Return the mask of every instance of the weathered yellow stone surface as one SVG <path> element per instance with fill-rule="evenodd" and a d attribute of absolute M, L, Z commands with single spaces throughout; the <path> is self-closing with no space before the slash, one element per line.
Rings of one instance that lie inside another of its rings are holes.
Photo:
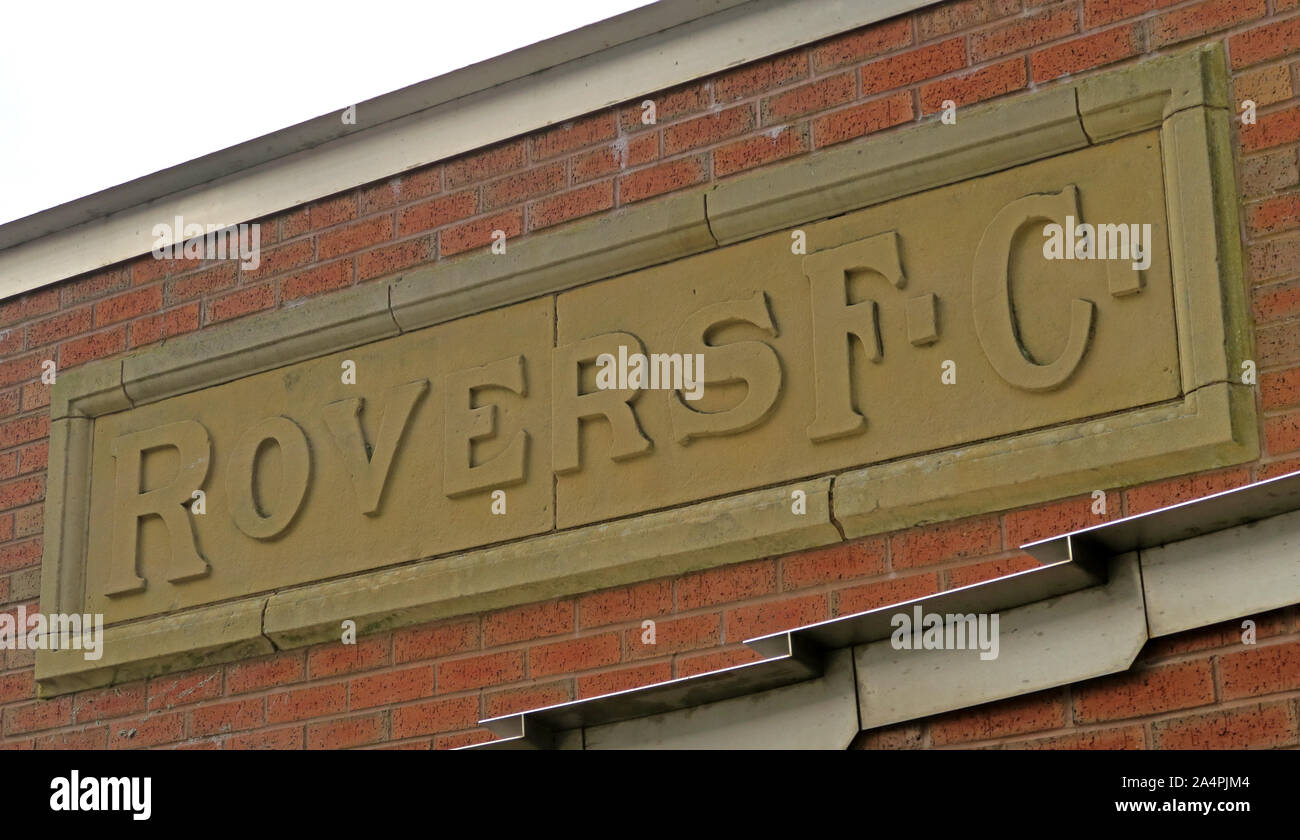
<path fill-rule="evenodd" d="M 1238 382 L 1241 362 L 1252 355 L 1242 273 L 1221 45 L 1095 75 L 1078 83 L 965 109 L 958 127 L 925 122 L 526 238 L 501 256 L 486 252 L 214 328 L 62 373 L 54 389 L 41 599 L 45 612 L 103 612 L 107 627 L 103 660 L 41 650 L 35 671 L 43 696 L 334 638 L 346 619 L 364 632 L 566 595 L 1246 461 L 1258 456 L 1255 386 Z M 1150 225 L 1150 264 L 1137 273 L 1127 260 L 1044 260 L 1044 224 Z M 597 389 L 595 359 L 643 353 L 702 359 L 702 387 L 646 389 L 614 380 Z"/>
<path fill-rule="evenodd" d="M 550 350 L 553 338 L 552 298 L 542 298 L 104 417 L 95 420 L 86 609 L 113 621 L 181 608 L 550 530 L 554 522 L 549 458 Z M 493 488 L 506 491 L 506 515 L 493 515 L 488 494 Z M 200 488 L 205 495 L 203 515 L 189 513 L 182 505 Z M 356 384 L 344 384 L 344 361 L 355 362 Z M 137 458 L 139 482 L 131 484 Z"/>
<path fill-rule="evenodd" d="M 105 416 L 95 420 L 86 608 L 116 621 L 202 604 L 753 489 L 1169 400 L 1180 390 L 1158 136 L 1149 132 L 730 247 Z M 1046 260 L 1043 251 L 1045 223 L 1151 225 L 1151 264 L 1138 272 L 1129 260 Z M 595 360 L 603 352 L 614 358 L 642 352 L 702 360 L 702 395 L 688 400 L 689 382 L 597 388 Z M 202 514 L 193 512 L 194 491 L 202 491 Z"/>
<path fill-rule="evenodd" d="M 1158 135 L 1149 132 L 882 205 L 805 227 L 808 255 L 793 254 L 790 231 L 560 294 L 557 309 L 560 346 L 616 330 L 636 336 L 650 353 L 704 352 L 705 398 L 690 404 L 669 391 L 642 391 L 632 404 L 641 434 L 654 445 L 622 457 L 603 418 L 584 428 L 581 468 L 558 476 L 558 523 L 564 527 L 1061 423 L 1171 399 L 1179 394 L 1179 374 Z M 1083 223 L 1151 224 L 1153 256 L 1135 292 L 1112 284 L 1140 280 L 1127 260 L 1045 260 L 1042 251 L 1045 219 L 1064 224 L 1067 213 Z M 698 411 L 711 411 L 717 433 L 680 442 L 684 428 L 701 423 Z M 943 382 L 944 362 L 952 362 L 954 384 Z"/>

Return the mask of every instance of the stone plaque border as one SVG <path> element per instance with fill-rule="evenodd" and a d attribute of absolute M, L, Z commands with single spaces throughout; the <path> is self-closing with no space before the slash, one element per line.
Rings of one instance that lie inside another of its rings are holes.
<path fill-rule="evenodd" d="M 1251 354 L 1230 137 L 1226 61 L 1219 43 L 1002 101 L 959 109 L 958 127 L 932 120 L 885 136 L 867 138 L 705 188 L 683 192 L 522 239 L 501 256 L 485 252 L 174 339 L 136 353 L 62 372 L 53 390 L 41 600 L 43 612 L 82 612 L 88 518 L 91 434 L 94 418 L 523 300 L 530 299 L 1150 129 L 1160 129 L 1183 397 L 1175 401 L 831 475 L 572 529 L 105 627 L 102 659 L 88 662 L 79 651 L 37 651 L 36 676 L 42 697 L 335 640 L 345 619 L 367 633 L 831 544 L 845 539 L 1254 460 L 1259 450 L 1254 388 L 1238 383 L 1239 364 Z M 789 515 L 791 491 L 807 492 L 807 515 Z"/>

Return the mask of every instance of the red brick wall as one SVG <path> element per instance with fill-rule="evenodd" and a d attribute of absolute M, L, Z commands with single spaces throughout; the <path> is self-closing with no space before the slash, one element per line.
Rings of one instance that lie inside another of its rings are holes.
<path fill-rule="evenodd" d="M 48 390 L 38 379 L 41 360 L 56 359 L 61 369 L 457 255 L 486 245 L 494 228 L 514 237 L 917 121 L 930 120 L 944 98 L 964 104 L 1052 84 L 1054 79 L 1211 40 L 1227 42 L 1236 101 L 1252 97 L 1259 105 L 1258 125 L 1234 127 L 1248 277 L 1253 301 L 1266 453 L 1256 464 L 1109 493 L 1109 517 L 1135 513 L 1300 467 L 1300 44 L 1300 0 L 1069 0 L 966 0 L 946 3 L 655 95 L 658 124 L 644 127 L 635 102 L 262 219 L 262 263 L 254 272 L 227 262 L 156 261 L 149 255 L 0 303 L 0 609 L 37 606 L 48 426 Z M 356 646 L 330 645 L 36 702 L 30 652 L 0 651 L 0 747 L 141 746 L 245 747 L 450 746 L 482 739 L 478 718 L 696 673 L 747 659 L 740 639 L 982 580 L 1035 565 L 1015 547 L 1028 540 L 1096 522 L 1086 497 L 862 540 L 826 550 L 754 562 L 360 639 Z M 1064 735 L 1063 747 L 1125 742 L 1157 747 L 1249 736 L 1295 743 L 1300 651 L 1293 614 L 1252 651 L 1207 631 L 1150 643 L 1136 672 L 890 730 L 864 742 L 930 745 Z M 657 619 L 657 645 L 640 645 L 640 621 Z"/>

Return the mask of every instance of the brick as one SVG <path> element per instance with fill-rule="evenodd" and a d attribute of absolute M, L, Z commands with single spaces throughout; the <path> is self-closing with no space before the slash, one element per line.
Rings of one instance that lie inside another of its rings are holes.
<path fill-rule="evenodd" d="M 520 139 L 504 143 L 451 160 L 444 166 L 447 189 L 456 189 L 472 183 L 481 182 L 524 167 L 528 161 L 526 140 Z"/>
<path fill-rule="evenodd" d="M 126 349 L 126 328 L 125 325 L 80 338 L 69 340 L 59 346 L 59 367 L 65 369 L 112 355 Z"/>
<path fill-rule="evenodd" d="M 18 706 L 9 706 L 3 710 L 3 731 L 6 736 L 34 732 L 72 724 L 72 698 L 67 696 L 50 700 L 39 700 L 29 704 Z"/>
<path fill-rule="evenodd" d="M 1297 150 L 1292 148 L 1269 151 L 1242 158 L 1237 169 L 1243 197 L 1257 197 L 1269 193 L 1280 191 L 1300 184 L 1300 168 L 1297 164 Z M 1255 250 L 1268 247 L 1271 243 L 1263 243 L 1252 249 L 1252 274 L 1255 268 L 1253 254 Z M 1255 280 L 1261 279 L 1259 274 L 1253 274 Z"/>
<path fill-rule="evenodd" d="M 34 679 L 34 671 L 29 669 L 0 674 L 0 703 L 9 706 L 19 701 L 34 700 L 36 696 L 36 691 Z"/>
<path fill-rule="evenodd" d="M 1267 23 L 1230 37 L 1227 42 L 1232 68 L 1238 69 L 1294 53 L 1300 51 L 1300 18 L 1293 17 L 1288 19 Z"/>
<path fill-rule="evenodd" d="M 272 694 L 267 697 L 266 719 L 268 724 L 280 724 L 339 714 L 348 710 L 348 687 L 343 682 L 325 685 L 318 685 Z"/>
<path fill-rule="evenodd" d="M 39 567 L 33 567 L 12 574 L 7 582 L 8 586 L 7 598 L 0 597 L 0 602 L 7 600 L 14 602 L 34 600 L 39 598 L 41 583 L 41 573 Z M 0 587 L 0 596 L 6 595 L 3 591 L 4 587 Z"/>
<path fill-rule="evenodd" d="M 182 257 L 174 259 L 156 258 L 151 254 L 134 261 L 132 265 L 132 285 L 141 285 L 161 279 L 170 275 L 178 275 L 197 268 L 202 264 L 202 260 L 193 260 Z"/>
<path fill-rule="evenodd" d="M 383 215 L 347 225 L 319 235 L 317 245 L 317 258 L 321 260 L 329 259 L 386 242 L 393 238 L 393 215 Z M 335 263 L 336 268 L 347 263 Z"/>
<path fill-rule="evenodd" d="M 1261 116 L 1255 125 L 1242 125 L 1240 132 L 1242 147 L 1245 151 L 1256 151 L 1294 142 L 1300 141 L 1300 107 L 1290 109 Z"/>
<path fill-rule="evenodd" d="M 938 576 L 934 574 L 920 574 L 840 589 L 833 594 L 833 616 L 849 615 L 911 600 L 939 592 Z"/>
<path fill-rule="evenodd" d="M 300 652 L 291 652 L 257 660 L 236 663 L 227 667 L 226 676 L 227 694 L 236 694 L 288 684 L 302 680 L 304 676 L 304 655 Z"/>
<path fill-rule="evenodd" d="M 148 682 L 148 710 L 154 711 L 186 705 L 220 696 L 222 688 L 221 670 L 217 668 L 190 672 L 176 676 L 159 677 Z"/>
<path fill-rule="evenodd" d="M 457 730 L 475 726 L 479 718 L 479 700 L 477 695 L 442 699 L 398 707 L 392 711 L 392 738 L 398 739 Z"/>
<path fill-rule="evenodd" d="M 523 679 L 524 673 L 523 666 L 524 654 L 516 650 L 481 655 L 439 663 L 437 670 L 437 687 L 439 693 L 449 693 L 491 686 Z"/>
<path fill-rule="evenodd" d="M 534 646 L 528 650 L 528 662 L 529 676 L 533 678 L 551 675 L 587 670 L 617 663 L 621 656 L 619 634 L 611 632 Z"/>
<path fill-rule="evenodd" d="M 630 138 L 621 138 L 601 148 L 575 156 L 572 160 L 571 169 L 572 181 L 577 184 L 632 167 L 637 167 L 658 159 L 660 146 L 660 132 L 653 131 Z"/>
<path fill-rule="evenodd" d="M 763 657 L 747 647 L 738 646 L 677 658 L 677 678 L 693 676 L 758 661 Z"/>
<path fill-rule="evenodd" d="M 128 265 L 98 272 L 60 285 L 61 305 L 66 308 L 85 301 L 128 288 L 131 284 L 132 272 Z"/>
<path fill-rule="evenodd" d="M 808 77 L 808 57 L 803 49 L 749 63 L 715 77 L 712 84 L 715 102 L 722 104 L 732 102 Z"/>
<path fill-rule="evenodd" d="M 162 307 L 163 297 L 163 288 L 160 284 L 141 288 L 111 297 L 96 304 L 94 310 L 95 327 L 100 327 L 135 318 L 157 311 Z"/>
<path fill-rule="evenodd" d="M 1262 406 L 1266 411 L 1300 404 L 1300 368 L 1293 368 L 1285 371 L 1263 374 L 1259 380 Z"/>
<path fill-rule="evenodd" d="M 1074 720 L 1079 723 L 1090 723 L 1136 717 L 1198 706 L 1214 702 L 1214 687 L 1209 662 L 1203 660 L 1166 665 L 1154 668 L 1132 671 L 1087 681 L 1073 687 Z"/>
<path fill-rule="evenodd" d="M 15 388 L 7 391 L 0 392 L 0 417 L 7 417 L 17 413 L 20 409 L 20 404 L 19 397 L 20 389 Z M 33 357 L 31 366 L 32 370 L 36 370 L 35 361 Z"/>
<path fill-rule="evenodd" d="M 420 169 L 412 170 L 363 190 L 358 194 L 358 211 L 362 216 L 436 194 L 442 190 L 442 168 L 438 166 L 429 166 Z"/>
<path fill-rule="evenodd" d="M 1022 17 L 1008 23 L 974 33 L 968 37 L 971 62 L 977 64 L 1046 43 L 1076 33 L 1078 29 L 1077 7 L 1071 3 L 1038 13 Z"/>
<path fill-rule="evenodd" d="M 341 260 L 321 266 L 318 266 L 303 272 L 289 276 L 280 281 L 282 303 L 300 298 L 346 287 L 352 284 L 354 279 L 353 262 L 349 260 Z"/>
<path fill-rule="evenodd" d="M 357 256 L 357 270 L 358 280 L 362 282 L 396 273 L 404 269 L 433 259 L 433 241 L 431 237 L 423 237 L 365 251 Z"/>
<path fill-rule="evenodd" d="M 303 727 L 287 727 L 283 728 L 262 730 L 244 734 L 231 736 L 226 742 L 228 749 L 249 750 L 260 750 L 270 749 L 279 750 L 298 750 L 303 749 L 305 742 Z"/>
<path fill-rule="evenodd" d="M 978 102 L 1024 88 L 1028 82 L 1025 59 L 1014 58 L 966 74 L 925 84 L 920 90 L 922 112 L 926 114 L 941 110 L 943 101 L 952 100 L 959 106 Z"/>
<path fill-rule="evenodd" d="M 200 325 L 200 306 L 197 302 L 145 317 L 131 324 L 129 330 L 129 345 L 133 348 L 143 346 L 161 340 L 197 330 Z"/>
<path fill-rule="evenodd" d="M 588 698 L 652 685 L 672 679 L 672 667 L 670 662 L 656 662 L 627 668 L 622 668 L 579 677 L 577 681 L 577 698 Z"/>
<path fill-rule="evenodd" d="M 1118 492 L 1105 492 L 1103 514 L 1094 513 L 1094 507 L 1097 501 L 1090 495 L 1008 513 L 1004 515 L 1007 547 L 1019 547 L 1029 543 L 1099 524 L 1121 516 L 1121 500 Z"/>
<path fill-rule="evenodd" d="M 33 476 L 0 484 L 0 511 L 8 510 L 42 500 L 44 496 L 45 485 L 43 476 Z"/>
<path fill-rule="evenodd" d="M 1142 50 L 1141 31 L 1136 24 L 1117 27 L 1043 49 L 1032 54 L 1030 58 L 1031 73 L 1035 82 L 1041 82 L 1103 66 L 1140 54 Z"/>
<path fill-rule="evenodd" d="M 1153 742 L 1158 749 L 1237 749 L 1271 747 L 1294 744 L 1296 740 L 1296 718 L 1293 704 L 1289 702 L 1277 702 L 1218 711 L 1152 723 Z"/>
<path fill-rule="evenodd" d="M 965 742 L 985 740 L 1059 728 L 1067 724 L 1065 696 L 1061 690 L 1049 690 L 939 715 L 932 719 L 929 726 L 932 746 L 943 746 Z"/>
<path fill-rule="evenodd" d="M 575 603 L 571 600 L 562 600 L 513 608 L 489 614 L 483 620 L 483 637 L 486 648 L 509 643 L 540 638 L 573 631 L 575 627 Z"/>
<path fill-rule="evenodd" d="M 49 414 L 25 417 L 0 423 L 0 449 L 6 449 L 36 440 L 47 437 L 49 433 L 50 423 Z"/>
<path fill-rule="evenodd" d="M 147 716 L 114 723 L 109 728 L 109 749 L 126 749 L 147 747 L 179 741 L 184 738 L 184 715 L 180 712 Z"/>
<path fill-rule="evenodd" d="M 534 136 L 531 141 L 532 156 L 534 160 L 542 160 L 613 138 L 617 132 L 614 113 L 609 110 L 567 122 L 557 127 L 546 130 Z"/>
<path fill-rule="evenodd" d="M 1019 0 L 966 0 L 966 2 L 944 3 L 916 15 L 916 23 L 919 40 L 923 42 L 938 37 L 993 21 L 1017 13 L 1021 10 Z"/>
<path fill-rule="evenodd" d="M 1236 650 L 1243 650 L 1243 622 L 1240 618 L 1203 627 L 1196 628 L 1167 636 L 1148 640 L 1141 653 L 1141 659 L 1146 662 L 1219 648 L 1231 647 Z M 1255 623 L 1256 638 L 1260 640 L 1291 632 L 1291 616 L 1289 611 L 1284 609 L 1250 617 Z"/>
<path fill-rule="evenodd" d="M 1256 360 L 1262 366 L 1267 366 L 1292 363 L 1300 360 L 1300 331 L 1295 330 L 1291 324 L 1281 324 L 1274 326 L 1256 327 L 1255 338 L 1257 356 Z"/>
<path fill-rule="evenodd" d="M 197 708 L 190 712 L 190 730 L 192 736 L 205 736 L 259 728 L 266 722 L 263 697 L 238 700 Z"/>
<path fill-rule="evenodd" d="M 97 722 L 108 719 L 139 713 L 146 710 L 146 684 L 142 682 L 82 692 L 74 695 L 73 718 L 74 723 Z"/>
<path fill-rule="evenodd" d="M 756 124 L 754 105 L 744 104 L 667 126 L 662 131 L 663 154 L 670 156 L 699 147 L 713 145 L 723 140 L 743 134 L 753 129 Z"/>
<path fill-rule="evenodd" d="M 306 744 L 308 749 L 340 749 L 378 742 L 383 738 L 385 723 L 385 713 L 376 713 L 369 715 L 359 716 L 312 724 L 307 727 Z"/>
<path fill-rule="evenodd" d="M 719 567 L 690 574 L 678 579 L 676 585 L 678 609 L 683 611 L 770 594 L 777 590 L 777 573 L 775 561 L 763 560 Z"/>
<path fill-rule="evenodd" d="M 588 594 L 578 600 L 579 626 L 584 629 L 621 622 L 640 621 L 670 613 L 673 608 L 672 581 L 661 580 L 642 583 Z"/>
<path fill-rule="evenodd" d="M 41 441 L 23 447 L 20 451 L 20 473 L 29 473 L 37 471 L 45 472 L 47 466 L 49 441 Z"/>
<path fill-rule="evenodd" d="M 686 650 L 695 650 L 720 644 L 722 637 L 722 617 L 720 613 L 709 614 L 672 619 L 656 620 L 653 644 L 642 644 L 642 636 L 647 632 L 638 626 L 624 631 L 624 642 L 627 653 L 626 659 L 633 660 L 664 656 Z"/>
<path fill-rule="evenodd" d="M 403 237 L 440 227 L 473 215 L 478 211 L 478 191 L 471 190 L 440 197 L 405 208 L 398 213 L 398 236 Z"/>
<path fill-rule="evenodd" d="M 307 209 L 307 230 L 317 230 L 355 219 L 357 215 L 357 202 L 354 195 L 342 195 L 312 203 Z"/>
<path fill-rule="evenodd" d="M 316 243 L 307 237 L 279 247 L 260 250 L 258 266 L 254 269 L 239 269 L 239 278 L 241 283 L 249 283 L 304 266 L 314 261 L 316 257 Z M 322 239 L 340 235 L 336 232 L 322 235 Z"/>
<path fill-rule="evenodd" d="M 804 124 L 770 131 L 723 146 L 714 151 L 714 173 L 718 178 L 807 152 L 809 148 L 808 126 Z"/>
<path fill-rule="evenodd" d="M 25 343 L 29 349 L 59 342 L 64 339 L 88 331 L 92 326 L 92 306 L 86 306 L 81 308 L 60 313 L 27 326 L 25 333 Z"/>
<path fill-rule="evenodd" d="M 0 454 L 0 480 L 8 479 L 18 475 L 18 458 L 19 454 L 16 450 L 8 453 Z M 12 531 L 12 523 L 13 519 L 12 514 L 6 516 L 10 531 Z"/>
<path fill-rule="evenodd" d="M 1157 49 L 1264 16 L 1267 12 L 1267 0 L 1205 0 L 1207 1 L 1161 14 L 1150 22 L 1150 48 Z"/>
<path fill-rule="evenodd" d="M 10 356 L 19 352 L 23 349 L 24 339 L 24 334 L 22 330 L 14 329 L 9 329 L 5 330 L 0 330 L 0 356 Z"/>
<path fill-rule="evenodd" d="M 1177 478 L 1126 490 L 1126 515 L 1136 515 L 1227 490 L 1250 483 L 1250 472 L 1243 467 L 1230 470 Z"/>
<path fill-rule="evenodd" d="M 434 669 L 432 665 L 426 665 L 351 679 L 348 687 L 350 708 L 356 710 L 396 702 L 419 699 L 432 696 L 434 692 Z"/>
<path fill-rule="evenodd" d="M 393 658 L 397 664 L 422 659 L 432 659 L 479 648 L 479 623 L 477 619 L 446 624 L 409 628 L 397 631 L 393 637 Z"/>
<path fill-rule="evenodd" d="M 1300 688 L 1300 641 L 1279 644 L 1247 646 L 1241 652 L 1224 655 L 1219 658 L 1219 673 L 1223 699 L 1230 700 L 1292 690 Z M 1240 622 L 1231 630 L 1240 638 Z"/>
<path fill-rule="evenodd" d="M 853 139 L 913 120 L 915 116 L 910 92 L 903 91 L 855 106 L 817 117 L 812 123 L 814 146 L 820 148 Z"/>
<path fill-rule="evenodd" d="M 566 183 L 566 167 L 562 161 L 513 174 L 485 185 L 482 189 L 482 209 L 487 211 L 522 202 L 535 197 L 563 189 Z"/>
<path fill-rule="evenodd" d="M 14 324 L 56 311 L 59 307 L 59 288 L 52 287 L 33 291 L 0 302 L 0 325 Z"/>
<path fill-rule="evenodd" d="M 524 712 L 571 701 L 573 697 L 572 680 L 562 680 L 555 682 L 509 689 L 485 694 L 483 702 L 484 718 L 489 718 Z"/>
<path fill-rule="evenodd" d="M 614 206 L 614 182 L 610 180 L 596 183 L 531 203 L 527 209 L 530 230 L 537 230 L 610 209 Z"/>
<path fill-rule="evenodd" d="M 886 572 L 886 541 L 882 536 L 840 544 L 826 548 L 787 557 L 780 561 L 782 590 L 790 590 L 833 582 L 882 574 Z"/>
<path fill-rule="evenodd" d="M 507 241 L 522 234 L 523 224 L 522 209 L 514 209 L 452 227 L 442 232 L 439 238 L 440 254 L 445 257 L 491 244 L 494 232 L 501 231 L 505 234 Z"/>
<path fill-rule="evenodd" d="M 693 82 L 637 100 L 622 107 L 619 112 L 618 119 L 623 132 L 630 133 L 646 130 L 652 126 L 642 121 L 644 113 L 643 103 L 648 100 L 654 102 L 656 125 L 708 108 L 710 101 L 709 83 L 705 82 Z"/>
<path fill-rule="evenodd" d="M 958 70 L 967 65 L 965 39 L 958 37 L 931 44 L 902 54 L 874 61 L 861 68 L 860 77 L 863 97 L 901 87 Z"/>
<path fill-rule="evenodd" d="M 35 748 L 39 750 L 103 750 L 108 748 L 108 728 L 103 726 L 87 728 L 79 731 L 62 732 L 41 736 L 36 739 Z"/>
<path fill-rule="evenodd" d="M 486 729 L 478 729 L 473 731 L 441 736 L 434 739 L 434 750 L 448 750 L 490 741 L 497 740 L 496 736 Z"/>
<path fill-rule="evenodd" d="M 207 302 L 207 315 L 209 323 L 225 321 L 275 307 L 275 290 L 269 282 L 258 286 L 249 287 Z"/>
<path fill-rule="evenodd" d="M 200 297 L 208 296 L 216 292 L 231 288 L 235 285 L 239 271 L 238 263 L 232 261 L 223 263 L 195 273 L 168 280 L 164 287 L 165 302 L 169 305 Z"/>
<path fill-rule="evenodd" d="M 887 750 L 920 749 L 924 747 L 924 731 L 921 724 L 909 722 L 891 725 L 861 732 L 850 745 L 850 749 L 869 750 Z"/>
<path fill-rule="evenodd" d="M 1265 106 L 1291 98 L 1293 94 L 1293 88 L 1289 70 L 1285 65 L 1276 65 L 1238 75 L 1232 79 L 1233 101 L 1239 104 L 1245 100 L 1254 101 L 1257 106 Z"/>
<path fill-rule="evenodd" d="M 619 178 L 618 185 L 620 204 L 626 204 L 646 199 L 704 182 L 708 177 L 707 155 L 699 155 L 669 161 L 635 171 Z"/>
<path fill-rule="evenodd" d="M 1002 577 L 1019 572 L 1038 568 L 1042 565 L 1028 554 L 1020 553 L 997 559 L 950 569 L 945 572 L 947 579 L 946 589 L 958 588 Z"/>
<path fill-rule="evenodd" d="M 40 364 L 52 354 L 48 352 L 43 352 L 16 359 L 0 361 L 0 387 L 2 387 L 26 380 L 36 378 L 40 371 Z"/>
<path fill-rule="evenodd" d="M 735 608 L 727 611 L 725 618 L 726 640 L 733 642 L 807 625 L 829 618 L 829 599 L 827 594 L 820 593 Z"/>
<path fill-rule="evenodd" d="M 912 42 L 911 22 L 905 15 L 862 29 L 840 35 L 815 45 L 812 50 L 813 66 L 818 73 L 861 62 L 894 50 L 909 46 Z"/>
<path fill-rule="evenodd" d="M 357 640 L 354 644 L 335 643 L 310 649 L 307 654 L 307 675 L 309 679 L 354 673 L 384 666 L 389 663 L 389 647 L 390 641 L 388 636 L 375 636 Z"/>
<path fill-rule="evenodd" d="M 893 568 L 903 569 L 936 564 L 958 558 L 991 554 L 1001 549 L 1001 530 L 997 517 L 982 517 L 920 528 L 891 536 L 891 557 Z"/>
<path fill-rule="evenodd" d="M 1252 291 L 1252 308 L 1256 323 L 1264 323 L 1292 318 L 1300 313 L 1300 282 L 1288 282 L 1268 285 Z"/>
<path fill-rule="evenodd" d="M 1008 749 L 1053 750 L 1138 750 L 1145 749 L 1145 734 L 1142 726 L 1125 726 L 1105 729 L 1091 729 L 1054 737 L 1006 743 L 1004 747 Z"/>

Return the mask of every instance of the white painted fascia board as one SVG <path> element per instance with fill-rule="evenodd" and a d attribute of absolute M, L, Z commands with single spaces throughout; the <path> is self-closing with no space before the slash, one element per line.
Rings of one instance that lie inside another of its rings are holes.
<path fill-rule="evenodd" d="M 358 105 L 358 127 L 343 126 L 337 112 L 8 224 L 0 227 L 0 300 L 150 252 L 156 242 L 152 227 L 181 215 L 187 224 L 226 225 L 249 221 L 639 97 L 939 2 L 935 0 L 665 0 Z"/>

